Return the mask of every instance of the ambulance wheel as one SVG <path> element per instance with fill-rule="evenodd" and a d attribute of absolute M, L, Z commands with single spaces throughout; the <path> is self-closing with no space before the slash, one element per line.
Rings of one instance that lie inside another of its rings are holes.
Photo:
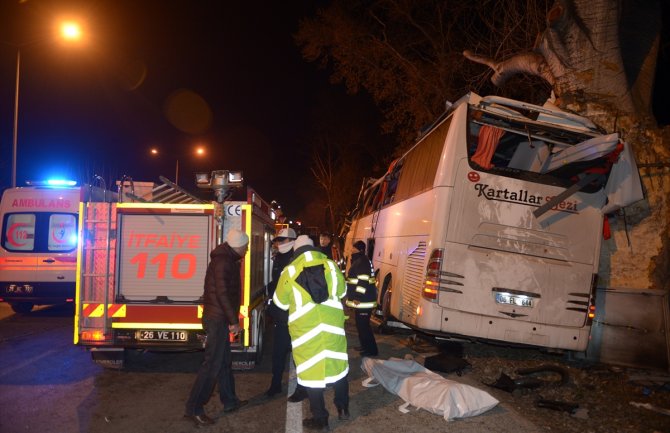
<path fill-rule="evenodd" d="M 10 305 L 12 309 L 15 313 L 22 314 L 27 314 L 31 312 L 34 305 L 33 303 L 27 302 L 18 302 L 16 303 L 10 303 Z"/>

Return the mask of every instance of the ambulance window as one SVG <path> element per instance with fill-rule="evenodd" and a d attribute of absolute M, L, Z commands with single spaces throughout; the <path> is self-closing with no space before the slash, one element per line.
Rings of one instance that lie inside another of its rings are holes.
<path fill-rule="evenodd" d="M 70 214 L 51 214 L 49 217 L 49 224 L 48 251 L 69 251 L 74 249 L 77 243 L 76 222 L 75 216 Z"/>
<path fill-rule="evenodd" d="M 9 251 L 33 251 L 35 246 L 35 234 L 36 218 L 35 214 L 27 213 L 21 214 L 8 214 L 4 225 L 5 229 L 2 235 L 2 244 L 5 249 Z"/>

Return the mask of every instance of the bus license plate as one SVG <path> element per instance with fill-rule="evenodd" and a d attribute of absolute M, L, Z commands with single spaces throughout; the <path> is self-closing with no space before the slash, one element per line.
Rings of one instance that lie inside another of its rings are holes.
<path fill-rule="evenodd" d="M 171 341 L 184 342 L 188 340 L 188 335 L 187 331 L 163 330 L 139 330 L 138 333 L 138 339 L 141 341 Z"/>
<path fill-rule="evenodd" d="M 516 296 L 507 294 L 497 293 L 496 296 L 496 303 L 502 304 L 513 305 L 523 307 L 532 307 L 532 299 L 528 297 L 524 296 Z"/>

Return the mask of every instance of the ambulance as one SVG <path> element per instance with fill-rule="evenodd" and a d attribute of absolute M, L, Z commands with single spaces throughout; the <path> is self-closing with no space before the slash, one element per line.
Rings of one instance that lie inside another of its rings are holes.
<path fill-rule="evenodd" d="M 0 203 L 0 300 L 8 303 L 15 312 L 25 314 L 29 313 L 35 305 L 49 305 L 72 302 L 75 294 L 75 284 L 78 208 L 81 199 L 90 200 L 102 194 L 100 188 L 89 186 L 75 186 L 75 182 L 50 180 L 42 182 L 28 182 L 30 186 L 5 189 Z"/>
<path fill-rule="evenodd" d="M 158 185 L 146 194 L 130 193 L 126 187 L 119 190 L 120 201 L 114 203 L 84 202 L 79 211 L 79 237 L 76 301 L 74 328 L 74 343 L 89 350 L 94 362 L 106 368 L 122 368 L 129 350 L 194 350 L 203 348 L 206 338 L 202 325 L 204 280 L 211 252 L 225 237 L 230 228 L 242 230 L 250 237 L 249 250 L 241 262 L 241 286 L 239 315 L 241 332 L 237 335 L 230 335 L 234 369 L 252 369 L 262 356 L 265 323 L 264 316 L 265 288 L 271 277 L 271 242 L 274 232 L 273 210 L 253 189 L 241 189 L 241 178 L 228 171 L 216 171 L 205 184 L 217 194 L 217 201 L 203 201 L 162 177 L 163 185 Z M 237 198 L 227 194 L 225 184 L 236 184 Z"/>

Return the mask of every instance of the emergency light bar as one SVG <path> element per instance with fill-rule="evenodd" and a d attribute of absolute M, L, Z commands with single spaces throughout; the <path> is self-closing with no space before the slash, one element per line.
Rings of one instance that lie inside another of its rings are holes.
<path fill-rule="evenodd" d="M 75 186 L 77 182 L 73 180 L 57 179 L 47 179 L 49 180 L 37 181 L 26 181 L 26 184 L 30 186 L 50 186 L 54 187 L 65 186 Z"/>

